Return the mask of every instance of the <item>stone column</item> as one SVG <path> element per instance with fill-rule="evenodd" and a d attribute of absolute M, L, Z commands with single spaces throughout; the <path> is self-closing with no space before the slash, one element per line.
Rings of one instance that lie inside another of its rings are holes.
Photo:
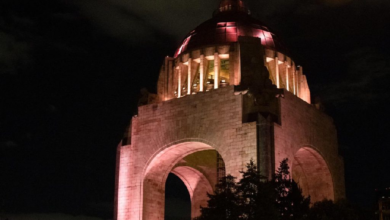
<path fill-rule="evenodd" d="M 187 94 L 190 95 L 191 93 L 192 83 L 191 79 L 192 75 L 192 58 L 189 58 L 188 61 L 188 76 L 187 80 L 188 84 Z"/>
<path fill-rule="evenodd" d="M 205 59 L 204 55 L 200 55 L 200 66 L 199 68 L 200 74 L 199 87 L 200 85 L 199 89 L 200 87 L 199 91 L 202 92 L 204 91 L 204 59 Z"/>
<path fill-rule="evenodd" d="M 174 98 L 175 78 L 174 80 L 175 75 L 174 60 L 172 59 L 171 58 L 168 62 L 168 88 L 167 92 L 168 96 L 168 99 Z"/>
<path fill-rule="evenodd" d="M 218 53 L 215 53 L 214 56 L 214 89 L 218 89 L 219 87 L 219 73 L 220 65 Z"/>
<path fill-rule="evenodd" d="M 277 57 L 275 57 L 275 72 L 276 84 L 277 88 L 280 88 L 280 83 L 279 68 L 279 58 Z"/>
<path fill-rule="evenodd" d="M 178 70 L 178 96 L 176 97 L 180 98 L 181 96 L 181 90 L 182 92 L 181 85 L 181 79 L 182 71 L 181 64 L 180 62 L 178 68 L 177 66 Z"/>
<path fill-rule="evenodd" d="M 286 90 L 289 91 L 289 71 L 288 73 L 289 66 L 287 62 L 286 63 Z"/>
<path fill-rule="evenodd" d="M 257 122 L 257 163 L 258 169 L 263 176 L 267 177 L 268 181 L 272 179 L 275 168 L 274 141 L 273 121 L 272 120 L 271 115 L 263 115 L 260 113 L 258 113 Z"/>
<path fill-rule="evenodd" d="M 164 87 L 163 96 L 164 96 L 162 101 L 166 101 L 168 97 L 169 91 L 169 79 L 168 62 L 168 57 L 166 57 L 165 59 L 165 63 L 164 67 L 165 65 L 164 74 L 165 78 L 164 81 L 164 85 L 163 89 Z"/>
<path fill-rule="evenodd" d="M 297 72 L 297 96 L 300 97 L 300 92 L 299 94 L 301 79 L 300 81 L 303 69 L 302 66 L 300 66 Z"/>
<path fill-rule="evenodd" d="M 294 68 L 292 70 L 292 74 L 293 80 L 292 78 L 293 82 L 293 94 L 296 95 L 296 74 L 295 65 Z"/>
<path fill-rule="evenodd" d="M 298 96 L 298 71 L 300 70 L 296 70 L 295 73 L 295 95 Z"/>

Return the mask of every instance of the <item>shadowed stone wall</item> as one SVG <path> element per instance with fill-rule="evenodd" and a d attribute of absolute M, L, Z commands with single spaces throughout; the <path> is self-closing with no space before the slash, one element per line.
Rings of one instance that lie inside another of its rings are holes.
<path fill-rule="evenodd" d="M 257 160 L 257 149 L 256 122 L 242 123 L 243 94 L 235 95 L 233 85 L 228 87 L 168 101 L 157 104 L 151 104 L 140 107 L 138 116 L 132 119 L 131 134 L 131 144 L 118 147 L 117 214 L 116 219 L 125 220 L 135 220 L 164 219 L 164 198 L 166 178 L 170 172 L 176 173 L 185 183 L 191 194 L 204 195 L 216 184 L 216 166 L 212 164 L 214 160 L 211 152 L 218 152 L 223 158 L 226 168 L 226 173 L 239 177 L 239 171 L 244 169 L 250 159 Z M 314 193 L 313 186 L 322 189 L 313 198 L 318 200 L 323 198 L 336 199 L 343 198 L 345 194 L 344 187 L 343 160 L 338 156 L 336 131 L 331 118 L 295 96 L 289 92 L 285 92 L 285 97 L 279 99 L 280 105 L 280 124 L 274 123 L 274 145 L 275 167 L 278 167 L 280 161 L 284 158 L 288 158 L 295 178 L 301 179 L 306 174 L 315 178 L 306 178 L 302 186 L 305 192 Z M 198 196 L 192 196 L 193 217 L 200 212 L 194 208 L 205 202 L 206 197 Z M 310 158 L 306 154 L 298 153 L 307 148 L 314 156 Z"/>

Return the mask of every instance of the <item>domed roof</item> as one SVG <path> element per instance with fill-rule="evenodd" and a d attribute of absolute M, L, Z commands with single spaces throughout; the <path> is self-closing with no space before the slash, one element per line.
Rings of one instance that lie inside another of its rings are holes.
<path fill-rule="evenodd" d="M 219 45 L 237 42 L 239 36 L 246 36 L 257 37 L 261 39 L 261 42 L 264 47 L 270 49 L 285 53 L 285 49 L 275 35 L 260 21 L 250 16 L 250 11 L 245 6 L 244 2 L 241 0 L 222 0 L 219 8 L 214 13 L 213 18 L 210 19 L 198 26 L 185 37 L 181 45 L 177 50 L 174 57 L 175 57 L 187 51 L 210 45 Z"/>

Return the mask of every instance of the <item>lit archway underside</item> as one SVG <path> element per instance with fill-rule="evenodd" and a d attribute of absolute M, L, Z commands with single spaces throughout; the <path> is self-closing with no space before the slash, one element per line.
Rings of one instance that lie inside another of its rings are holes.
<path fill-rule="evenodd" d="M 171 172 L 178 176 L 186 185 L 191 197 L 191 207 L 198 206 L 197 210 L 192 208 L 191 214 L 193 218 L 199 214 L 199 207 L 207 202 L 207 193 L 212 191 L 210 180 L 201 172 L 194 168 L 198 161 L 191 161 L 191 167 L 183 164 L 183 159 L 190 155 L 193 155 L 201 151 L 213 150 L 213 148 L 206 144 L 198 142 L 186 142 L 171 146 L 161 151 L 150 160 L 144 174 L 142 196 L 143 205 L 142 210 L 142 219 L 146 220 L 155 219 L 164 220 L 165 198 L 165 185 L 168 174 Z"/>
<path fill-rule="evenodd" d="M 311 203 L 321 201 L 324 199 L 334 200 L 334 189 L 332 177 L 326 162 L 320 154 L 315 150 L 309 147 L 304 147 L 298 150 L 294 156 L 294 160 L 292 164 L 292 176 L 294 180 L 298 183 L 302 190 L 303 195 L 307 196 L 310 195 L 311 199 Z"/>
<path fill-rule="evenodd" d="M 209 182 L 205 176 L 200 172 L 192 167 L 186 166 L 182 166 L 173 168 L 172 173 L 179 177 L 185 184 L 190 195 L 191 203 L 191 217 L 192 219 L 200 215 L 200 207 L 206 207 L 208 198 L 206 192 L 211 194 L 213 190 Z"/>

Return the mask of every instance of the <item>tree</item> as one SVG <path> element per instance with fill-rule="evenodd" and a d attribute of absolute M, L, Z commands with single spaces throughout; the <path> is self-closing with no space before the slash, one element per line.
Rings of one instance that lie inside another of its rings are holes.
<path fill-rule="evenodd" d="M 280 219 L 284 220 L 291 219 L 300 219 L 305 216 L 306 216 L 309 210 L 310 201 L 310 197 L 306 197 L 306 198 L 302 195 L 302 191 L 299 187 L 297 183 L 292 179 L 289 170 L 288 161 L 287 157 L 280 162 L 280 165 L 275 175 L 274 181 L 275 183 L 275 188 L 277 195 L 276 201 L 276 205 L 280 213 Z"/>
<path fill-rule="evenodd" d="M 230 175 L 228 175 L 220 180 L 215 189 L 214 194 L 207 194 L 209 198 L 208 203 L 208 207 L 201 207 L 201 215 L 194 220 L 235 220 L 239 219 L 239 200 L 237 192 L 237 186 L 235 180 L 236 178 Z"/>
<path fill-rule="evenodd" d="M 314 203 L 314 204 L 310 209 L 308 213 L 307 219 L 310 220 L 366 220 L 371 219 L 369 211 L 368 214 L 358 207 L 350 203 L 346 200 L 340 200 L 335 203 L 330 200 L 322 200 L 324 201 Z"/>
<path fill-rule="evenodd" d="M 265 219 L 270 220 L 277 219 L 278 214 L 274 204 L 276 194 L 271 181 L 270 183 L 265 177 L 261 176 L 256 166 L 252 159 L 246 166 L 246 171 L 241 171 L 242 177 L 238 184 L 238 190 L 240 201 L 240 206 L 241 218 L 248 220 L 261 219 Z"/>
<path fill-rule="evenodd" d="M 234 177 L 229 175 L 221 180 L 216 186 L 216 189 L 213 195 L 208 194 L 209 199 L 208 203 L 208 207 L 201 207 L 201 216 L 195 220 L 250 220 L 260 219 L 275 220 L 279 219 L 284 220 L 296 220 L 300 219 L 307 214 L 309 208 L 310 198 L 306 198 L 302 196 L 302 192 L 298 186 L 292 179 L 289 172 L 288 160 L 284 159 L 280 164 L 273 181 L 268 181 L 266 177 L 262 176 L 252 160 L 246 165 L 246 170 L 240 172 L 243 176 L 237 184 Z"/>
<path fill-rule="evenodd" d="M 287 201 L 291 202 L 291 213 L 292 215 L 290 219 L 301 219 L 306 216 L 309 210 L 310 204 L 310 196 L 306 197 L 303 196 L 301 188 L 299 188 L 298 184 L 293 180 L 291 180 L 291 187 L 287 197 Z"/>

